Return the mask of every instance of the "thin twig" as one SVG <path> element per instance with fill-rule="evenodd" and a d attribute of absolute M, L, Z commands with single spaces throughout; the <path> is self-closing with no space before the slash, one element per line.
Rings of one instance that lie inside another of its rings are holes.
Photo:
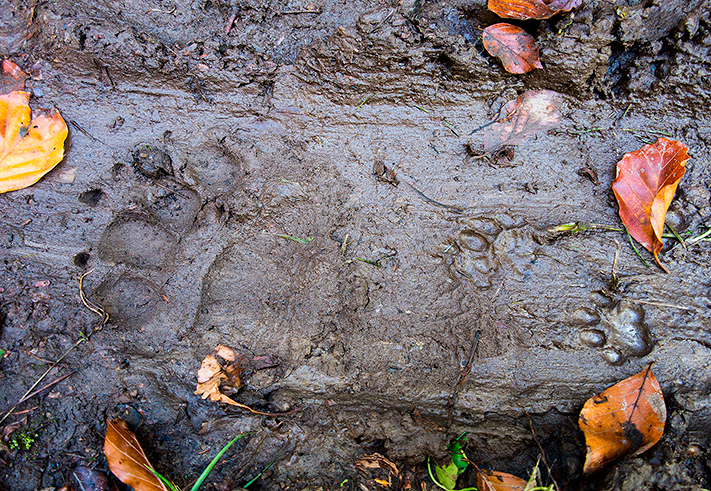
<path fill-rule="evenodd" d="M 38 389 L 31 393 L 23 397 L 18 403 L 18 405 L 28 400 L 42 392 L 47 389 L 53 386 L 67 378 L 77 372 L 74 370 L 58 378 L 42 387 L 42 388 Z"/>
<path fill-rule="evenodd" d="M 548 471 L 549 477 L 553 482 L 556 489 L 559 489 L 558 485 L 553 476 L 552 470 L 547 462 L 546 456 L 544 451 L 535 433 L 532 422 L 531 418 L 527 411 L 523 411 L 526 415 L 529 422 L 530 428 L 533 438 L 539 449 L 541 453 L 541 458 Z"/>
<path fill-rule="evenodd" d="M 82 343 L 89 338 L 82 337 L 54 362 L 35 382 L 25 393 L 20 400 L 20 402 L 16 403 L 13 407 L 6 411 L 2 418 L 0 418 L 0 424 L 13 412 L 22 401 L 27 400 L 28 397 L 48 374 L 57 365 L 74 349 Z"/>
<path fill-rule="evenodd" d="M 308 14 L 319 14 L 322 12 L 318 10 L 294 10 L 292 11 L 287 11 L 277 12 L 276 15 L 289 15 Z"/>

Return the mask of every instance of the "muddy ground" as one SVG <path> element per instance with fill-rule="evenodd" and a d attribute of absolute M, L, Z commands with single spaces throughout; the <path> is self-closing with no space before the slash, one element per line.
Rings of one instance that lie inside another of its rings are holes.
<path fill-rule="evenodd" d="M 686 144 L 692 157 L 667 218 L 677 232 L 699 235 L 711 224 L 711 63 L 710 5 L 703 0 L 589 1 L 572 13 L 519 24 L 539 40 L 544 68 L 523 76 L 508 75 L 481 47 L 481 29 L 499 20 L 481 0 L 260 2 L 249 0 L 82 0 L 50 2 L 0 0 L 0 53 L 33 74 L 27 85 L 36 108 L 57 107 L 71 127 L 65 161 L 33 187 L 0 195 L 0 349 L 0 410 L 10 409 L 56 358 L 89 334 L 40 385 L 73 371 L 72 375 L 21 405 L 3 424 L 20 423 L 1 454 L 0 487 L 19 490 L 59 488 L 78 464 L 108 470 L 102 451 L 106 418 L 121 414 L 131 420 L 158 470 L 181 486 L 190 483 L 221 446 L 238 433 L 253 430 L 215 470 L 206 489 L 233 490 L 274 460 L 274 465 L 249 489 L 362 489 L 353 462 L 361 455 L 380 452 L 426 481 L 421 467 L 427 456 L 443 457 L 446 444 L 465 430 L 469 436 L 468 456 L 483 466 L 527 476 L 539 455 L 527 415 L 558 481 L 572 489 L 697 489 L 711 485 L 708 463 L 711 425 L 711 243 L 701 241 L 685 248 L 670 238 L 661 257 L 671 273 L 642 264 L 621 232 L 593 231 L 564 236 L 546 232 L 555 225 L 579 221 L 620 226 L 611 184 L 620 157 L 665 134 Z M 664 438 L 656 447 L 593 478 L 580 479 L 585 446 L 576 419 L 585 399 L 652 363 L 670 409 Z M 505 160 L 475 158 L 479 134 L 470 132 L 496 117 L 502 105 L 527 89 L 551 89 L 566 95 L 559 126 L 520 145 Z M 220 343 L 246 354 L 278 357 L 278 367 L 245 374 L 246 385 L 234 399 L 263 411 L 300 410 L 280 418 L 257 416 L 194 395 L 199 362 Z M 77 278 L 92 269 L 84 280 L 85 294 L 111 314 L 107 326 L 81 303 Z M 394 171 L 398 184 L 372 174 L 377 161 Z M 469 374 L 457 385 L 478 339 Z M 19 434 L 30 444 L 16 449 Z M 313 239 L 304 243 L 276 235 Z"/>

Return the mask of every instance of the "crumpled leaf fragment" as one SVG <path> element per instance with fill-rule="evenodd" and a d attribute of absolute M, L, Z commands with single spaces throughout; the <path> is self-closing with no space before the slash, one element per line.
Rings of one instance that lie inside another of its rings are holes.
<path fill-rule="evenodd" d="M 659 441 L 663 433 L 667 412 L 661 387 L 651 371 L 651 365 L 644 370 L 614 385 L 586 402 L 579 416 L 579 425 L 585 436 L 587 451 L 583 472 L 587 474 L 598 471 L 610 463 L 627 454 L 637 455 L 643 453 Z"/>
<path fill-rule="evenodd" d="M 666 213 L 671 203 L 679 183 L 685 172 L 685 165 L 689 159 L 688 148 L 681 142 L 660 137 L 654 144 L 646 145 L 637 151 L 625 154 L 622 160 L 617 165 L 617 175 L 611 186 L 619 204 L 619 216 L 632 237 L 653 254 L 659 265 L 666 271 L 668 270 L 660 261 L 658 255 L 663 247 L 662 235 L 664 227 Z"/>
<path fill-rule="evenodd" d="M 508 102 L 500 112 L 500 120 L 486 127 L 484 131 L 484 151 L 489 152 L 495 152 L 507 145 L 519 145 L 524 143 L 530 138 L 535 135 L 548 130 L 556 125 L 560 119 L 559 108 L 563 101 L 562 94 L 549 90 L 529 90 L 520 95 L 514 100 Z"/>
<path fill-rule="evenodd" d="M 498 23 L 483 29 L 482 41 L 485 48 L 491 55 L 500 58 L 506 71 L 513 74 L 523 74 L 538 68 L 544 68 L 540 61 L 538 46 L 533 37 L 521 28 L 507 23 Z"/>
<path fill-rule="evenodd" d="M 246 405 L 237 402 L 224 392 L 228 391 L 236 393 L 243 385 L 242 376 L 247 367 L 256 370 L 277 367 L 277 362 L 272 356 L 262 356 L 247 358 L 232 348 L 219 344 L 214 350 L 214 354 L 207 355 L 203 360 L 197 374 L 198 383 L 194 393 L 203 398 L 242 408 L 256 414 L 272 416 L 284 413 L 268 413 L 255 410 Z M 220 362 L 217 357 L 225 361 Z"/>
<path fill-rule="evenodd" d="M 59 113 L 55 110 L 32 119 L 29 104 L 29 92 L 16 91 L 0 96 L 0 193 L 25 188 L 35 183 L 61 161 L 64 155 L 64 142 L 68 134 L 67 126 Z"/>
<path fill-rule="evenodd" d="M 534 19 L 547 19 L 559 12 L 571 10 L 578 7 L 582 4 L 582 0 L 488 0 L 488 9 L 492 11 L 501 17 L 523 20 Z"/>
<path fill-rule="evenodd" d="M 165 485 L 150 469 L 153 469 L 134 433 L 130 431 L 125 421 L 120 419 L 107 420 L 107 427 L 104 445 L 104 451 L 110 470 L 120 481 L 129 486 L 135 491 L 168 491 Z"/>
<path fill-rule="evenodd" d="M 400 480 L 400 473 L 396 465 L 381 454 L 377 453 L 365 455 L 355 461 L 354 466 L 376 483 L 386 488 L 390 488 L 393 483 L 393 478 Z M 383 471 L 379 474 L 383 477 L 376 477 L 378 470 Z"/>

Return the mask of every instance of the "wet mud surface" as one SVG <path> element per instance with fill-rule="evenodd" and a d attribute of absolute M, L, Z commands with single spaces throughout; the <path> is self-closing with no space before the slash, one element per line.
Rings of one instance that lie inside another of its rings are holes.
<path fill-rule="evenodd" d="M 597 230 L 568 235 L 550 233 L 551 227 L 572 221 L 620 226 L 611 185 L 621 155 L 665 135 L 686 143 L 692 157 L 667 218 L 677 232 L 698 235 L 711 223 L 709 1 L 589 2 L 575 13 L 521 24 L 539 40 L 544 68 L 524 76 L 510 76 L 481 48 L 481 29 L 498 20 L 481 1 L 324 2 L 317 4 L 167 0 L 145 3 L 115 0 L 36 3 L 3 0 L 0 55 L 42 73 L 28 84 L 38 108 L 57 107 L 70 125 L 67 157 L 34 187 L 2 195 L 0 305 L 0 409 L 10 409 L 49 365 L 85 335 L 92 337 L 72 350 L 46 382 L 72 370 L 72 376 L 20 406 L 5 424 L 17 421 L 35 441 L 29 449 L 2 451 L 1 485 L 8 489 L 37 489 L 63 486 L 68 471 L 81 464 L 107 470 L 101 451 L 106 418 L 119 414 L 142 423 L 137 431 L 157 469 L 183 486 L 200 473 L 217 449 L 239 432 L 254 431 L 212 476 L 217 489 L 233 489 L 275 461 L 252 489 L 315 489 L 358 488 L 354 460 L 375 450 L 410 467 L 445 454 L 447 442 L 467 430 L 470 458 L 485 466 L 526 476 L 539 455 L 527 414 L 561 481 L 573 483 L 570 489 L 695 489 L 709 486 L 708 439 L 711 417 L 711 246 L 703 240 L 685 248 L 669 239 L 661 257 L 671 274 L 641 263 L 623 233 Z M 660 445 L 594 479 L 579 480 L 585 448 L 576 417 L 586 399 L 653 362 L 671 413 Z M 493 119 L 505 103 L 527 89 L 553 89 L 564 95 L 559 126 L 518 146 L 501 159 L 478 159 L 482 135 L 469 133 Z M 250 356 L 271 355 L 279 366 L 250 373 L 235 400 L 264 412 L 298 410 L 283 418 L 257 416 L 194 395 L 199 362 L 221 343 Z M 105 327 L 81 302 L 77 277 L 92 269 L 83 281 L 86 294 L 111 316 Z"/>

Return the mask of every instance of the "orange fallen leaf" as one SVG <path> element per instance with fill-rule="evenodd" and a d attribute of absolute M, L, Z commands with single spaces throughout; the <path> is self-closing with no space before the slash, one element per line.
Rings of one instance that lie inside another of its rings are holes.
<path fill-rule="evenodd" d="M 488 9 L 492 11 L 501 17 L 523 20 L 534 19 L 547 19 L 559 12 L 572 10 L 582 4 L 582 0 L 488 0 Z"/>
<path fill-rule="evenodd" d="M 121 419 L 107 420 L 107 428 L 104 446 L 104 451 L 110 470 L 120 481 L 129 486 L 135 491 L 168 491 L 166 487 L 156 475 L 151 472 L 152 467 L 134 433 L 129 430 L 125 422 Z"/>
<path fill-rule="evenodd" d="M 55 110 L 46 115 L 41 115 L 31 120 L 31 113 L 29 105 L 29 92 L 15 91 L 0 97 L 0 193 L 24 188 L 33 184 L 58 164 L 64 158 L 63 145 L 68 133 L 67 127 L 59 113 Z"/>
<path fill-rule="evenodd" d="M 476 488 L 480 491 L 523 491 L 526 487 L 528 483 L 527 481 L 518 477 L 506 473 L 480 469 L 477 467 L 475 482 Z"/>
<path fill-rule="evenodd" d="M 606 465 L 627 454 L 638 455 L 652 447 L 662 436 L 666 419 L 666 408 L 661 387 L 651 371 L 651 364 L 648 368 L 614 385 L 586 402 L 579 416 L 579 425 L 585 436 L 587 452 L 583 473 L 587 474 L 600 470 Z"/>
<path fill-rule="evenodd" d="M 664 270 L 669 271 L 660 263 L 658 255 L 663 247 L 662 235 L 666 213 L 674 196 L 679 182 L 685 172 L 685 165 L 689 158 L 686 145 L 678 141 L 659 138 L 656 143 L 647 145 L 634 152 L 626 154 L 617 165 L 617 176 L 611 186 L 619 204 L 619 214 L 630 235 L 654 255 L 658 263 Z"/>
<path fill-rule="evenodd" d="M 560 119 L 559 107 L 563 99 L 560 93 L 549 90 L 529 90 L 520 95 L 514 100 L 507 103 L 500 112 L 502 118 L 497 122 L 486 127 L 484 134 L 484 148 L 486 152 L 495 152 L 507 145 L 520 145 L 534 135 L 552 128 Z"/>
<path fill-rule="evenodd" d="M 507 72 L 515 74 L 523 74 L 538 68 L 543 68 L 539 56 L 539 51 L 534 38 L 521 28 L 507 23 L 498 23 L 484 28 L 482 39 L 485 49 L 493 56 L 500 58 Z"/>

